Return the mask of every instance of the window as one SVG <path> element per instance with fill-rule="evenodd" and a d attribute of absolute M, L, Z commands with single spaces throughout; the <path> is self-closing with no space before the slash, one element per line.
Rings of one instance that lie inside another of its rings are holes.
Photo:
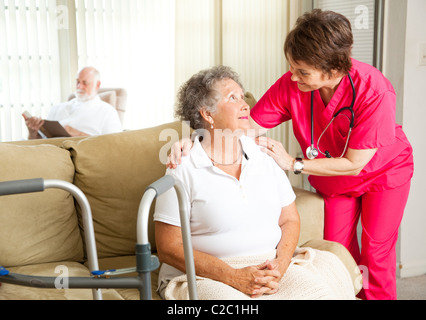
<path fill-rule="evenodd" d="M 66 100 L 75 89 L 75 76 L 78 70 L 90 64 L 100 70 L 102 87 L 121 87 L 127 89 L 128 95 L 124 127 L 130 130 L 160 125 L 174 120 L 174 107 L 177 90 L 193 73 L 217 64 L 227 64 L 239 72 L 246 89 L 254 94 L 257 99 L 287 70 L 282 48 L 286 34 L 301 11 L 301 1 L 281 0 L 202 0 L 4 0 L 0 5 L 0 135 L 0 141 L 26 140 L 28 132 L 21 114 L 26 110 L 37 117 L 46 117 L 52 106 Z M 283 136 L 280 130 L 274 138 L 282 140 Z"/>

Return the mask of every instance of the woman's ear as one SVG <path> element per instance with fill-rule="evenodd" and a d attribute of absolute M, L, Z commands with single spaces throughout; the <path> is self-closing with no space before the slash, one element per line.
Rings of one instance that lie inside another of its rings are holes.
<path fill-rule="evenodd" d="M 211 116 L 211 113 L 204 108 L 203 107 L 200 111 L 200 113 L 203 118 L 206 122 L 210 123 L 214 122 L 214 121 Z"/>

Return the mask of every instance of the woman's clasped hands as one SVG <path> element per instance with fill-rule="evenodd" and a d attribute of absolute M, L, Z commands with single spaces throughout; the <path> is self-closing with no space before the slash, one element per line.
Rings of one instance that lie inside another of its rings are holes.
<path fill-rule="evenodd" d="M 262 264 L 255 266 L 251 266 L 240 269 L 235 269 L 235 274 L 230 285 L 253 298 L 258 298 L 264 295 L 272 295 L 278 292 L 279 283 L 284 273 L 281 273 L 278 269 L 277 264 L 268 260 Z"/>

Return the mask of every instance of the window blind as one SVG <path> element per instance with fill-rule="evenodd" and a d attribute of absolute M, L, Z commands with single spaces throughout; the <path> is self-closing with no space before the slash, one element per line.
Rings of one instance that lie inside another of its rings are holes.
<path fill-rule="evenodd" d="M 221 52 L 222 54 L 221 19 L 221 15 L 222 5 L 220 0 L 176 0 L 176 37 L 175 44 L 176 52 L 175 61 L 176 65 L 175 70 L 175 91 L 194 74 L 201 70 L 222 62 Z"/>
<path fill-rule="evenodd" d="M 78 0 L 76 4 L 78 56 L 79 68 L 90 65 L 95 67 L 101 72 L 102 87 L 121 87 L 127 89 L 128 95 L 125 124 L 125 129 L 136 129 L 149 127 L 173 121 L 175 52 L 175 0 Z"/>
<path fill-rule="evenodd" d="M 375 0 L 314 0 L 314 7 L 334 11 L 344 15 L 351 21 L 354 39 L 353 57 L 358 60 L 373 65 L 374 63 L 374 59 L 375 13 Z"/>
<path fill-rule="evenodd" d="M 58 8 L 55 0 L 4 0 L 0 5 L 0 68 L 0 141 L 24 140 L 28 132 L 21 114 L 25 109 L 35 116 L 44 117 L 52 105 L 60 101 L 59 74 L 59 58 L 57 24 L 57 16 Z"/>

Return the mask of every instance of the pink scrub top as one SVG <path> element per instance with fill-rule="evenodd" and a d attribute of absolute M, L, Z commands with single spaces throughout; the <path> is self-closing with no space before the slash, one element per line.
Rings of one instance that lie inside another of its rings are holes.
<path fill-rule="evenodd" d="M 377 153 L 358 176 L 340 176 L 330 177 L 310 176 L 309 180 L 312 186 L 320 193 L 327 196 L 342 195 L 359 196 L 366 192 L 374 192 L 393 189 L 403 185 L 412 178 L 414 169 L 412 148 L 400 125 L 396 124 L 396 94 L 391 84 L 378 70 L 371 66 L 352 59 L 353 65 L 350 74 L 354 82 L 356 93 L 356 99 L 354 107 L 355 118 L 354 127 L 350 136 L 348 148 L 357 150 L 378 148 Z M 283 76 L 268 90 L 251 111 L 251 116 L 256 123 L 265 128 L 273 128 L 288 120 L 292 120 L 294 133 L 305 155 L 306 150 L 311 144 L 311 92 L 303 92 L 298 89 L 297 83 L 291 80 L 292 73 L 288 72 Z M 351 105 L 353 95 L 351 85 L 348 77 L 344 77 L 342 81 L 329 104 L 325 106 L 317 89 L 314 96 L 314 144 L 317 148 L 318 139 L 332 119 L 334 114 L 340 109 Z M 349 121 L 346 116 L 339 116 L 325 132 L 320 142 L 320 149 L 324 152 L 328 150 L 333 157 L 340 157 L 345 147 Z M 322 154 L 318 158 L 325 158 Z"/>

